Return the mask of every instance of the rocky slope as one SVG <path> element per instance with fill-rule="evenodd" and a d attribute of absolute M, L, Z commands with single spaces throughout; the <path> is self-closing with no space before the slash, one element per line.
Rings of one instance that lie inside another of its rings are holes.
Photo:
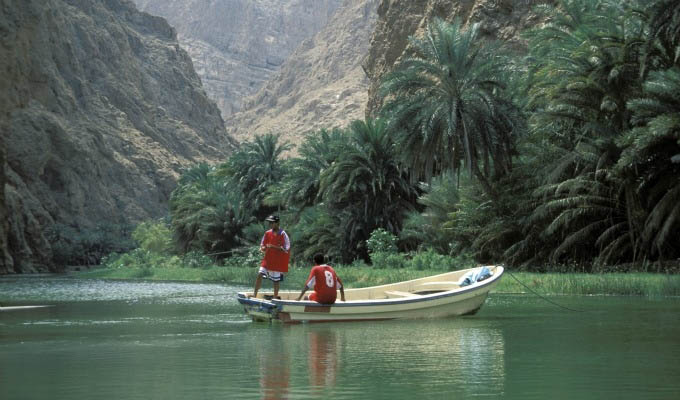
<path fill-rule="evenodd" d="M 305 40 L 285 62 L 279 72 L 255 95 L 245 101 L 243 111 L 235 114 L 226 120 L 227 128 L 231 134 L 239 140 L 251 139 L 255 134 L 280 133 L 283 139 L 297 144 L 306 132 L 338 126 L 344 126 L 354 119 L 363 119 L 369 82 L 361 66 L 368 53 L 370 40 L 377 18 L 378 0 L 345 0 L 333 16 L 326 27 L 312 38 Z"/>
<path fill-rule="evenodd" d="M 457 1 L 445 0 L 381 0 L 378 10 L 378 21 L 371 41 L 369 54 L 364 65 L 366 71 L 370 79 L 370 85 L 366 110 L 368 115 L 374 115 L 381 105 L 377 90 L 381 79 L 405 54 L 409 54 L 408 37 L 412 35 L 418 36 L 423 34 L 429 21 L 437 17 L 450 21 L 458 17 L 467 25 L 471 23 L 479 23 L 483 35 L 490 39 L 498 39 L 519 50 L 525 48 L 525 43 L 520 37 L 521 32 L 540 22 L 532 8 L 539 4 L 554 3 L 554 0 L 461 0 Z"/>
<path fill-rule="evenodd" d="M 0 130 L 0 184 L 6 189 L 0 193 L 0 272 L 40 270 L 54 265 L 50 227 L 61 224 L 78 229 L 96 229 L 98 224 L 121 224 L 161 215 L 180 168 L 198 161 L 218 161 L 231 151 L 233 141 L 225 131 L 218 108 L 206 98 L 188 55 L 179 46 L 176 33 L 164 20 L 139 12 L 127 0 L 0 0 Z M 507 41 L 520 50 L 524 45 L 519 32 L 539 22 L 530 8 L 546 0 L 134 0 L 140 8 L 168 17 L 178 30 L 182 46 L 186 47 L 205 84 L 228 116 L 227 129 L 243 141 L 259 133 L 278 132 L 295 144 L 306 131 L 345 125 L 351 120 L 374 114 L 381 104 L 375 93 L 382 76 L 409 51 L 407 37 L 422 34 L 429 20 L 436 16 L 449 20 L 459 16 L 467 23 L 480 22 L 485 36 Z"/>
<path fill-rule="evenodd" d="M 139 12 L 128 0 L 0 0 L 2 5 L 0 17 L 0 111 L 4 156 L 4 194 L 0 199 L 2 219 L 0 273 L 54 270 L 55 227 L 63 226 L 75 231 L 95 232 L 103 226 L 123 225 L 166 214 L 167 201 L 182 168 L 201 161 L 216 162 L 224 159 L 234 147 L 234 140 L 227 135 L 218 107 L 206 97 L 187 53 L 179 47 L 175 31 L 163 19 Z"/>
<path fill-rule="evenodd" d="M 281 133 L 284 139 L 296 144 L 306 132 L 345 125 L 352 120 L 374 115 L 381 105 L 376 93 L 380 80 L 408 51 L 408 36 L 422 35 L 428 22 L 436 16 L 450 21 L 459 17 L 467 24 L 479 21 L 482 33 L 488 38 L 499 39 L 520 50 L 526 45 L 520 37 L 521 32 L 540 21 L 532 10 L 536 4 L 554 3 L 554 0 L 355 0 L 346 0 L 325 28 L 311 39 L 305 41 L 285 62 L 281 70 L 255 95 L 245 101 L 243 110 L 226 119 L 227 128 L 232 135 L 240 140 L 247 140 L 258 134 L 270 132 Z"/>
<path fill-rule="evenodd" d="M 342 0 L 134 0 L 141 10 L 166 18 L 177 31 L 181 45 L 189 54 L 208 94 L 218 105 L 224 118 L 241 109 L 243 99 L 255 93 L 274 74 L 280 69 L 281 65 L 302 41 L 312 36 L 326 25 Z"/>

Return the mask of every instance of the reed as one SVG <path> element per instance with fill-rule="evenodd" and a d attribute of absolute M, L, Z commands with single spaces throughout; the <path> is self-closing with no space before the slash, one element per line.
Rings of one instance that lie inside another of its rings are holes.
<path fill-rule="evenodd" d="M 514 293 L 523 293 L 532 290 L 542 294 L 601 295 L 629 295 L 652 296 L 680 296 L 680 275 L 645 273 L 611 273 L 597 274 L 575 273 L 539 273 L 511 272 L 512 276 L 507 276 L 502 279 L 496 289 L 497 292 Z"/>
<path fill-rule="evenodd" d="M 596 274 L 574 273 L 534 273 L 510 271 L 499 283 L 494 291 L 498 293 L 528 293 L 532 291 L 544 295 L 624 295 L 647 296 L 680 296 L 680 275 L 645 273 L 614 273 Z M 254 283 L 256 267 L 231 267 L 212 266 L 196 268 L 176 267 L 139 267 L 99 268 L 87 271 L 75 272 L 76 276 L 87 278 L 118 279 L 133 279 L 200 282 L 219 282 L 249 286 Z M 355 288 L 386 284 L 428 276 L 443 272 L 438 270 L 396 269 L 377 269 L 366 266 L 337 266 L 336 271 L 348 288 Z M 300 290 L 307 277 L 310 267 L 292 266 L 281 286 L 282 290 Z M 272 284 L 264 283 L 263 290 L 270 290 Z"/>

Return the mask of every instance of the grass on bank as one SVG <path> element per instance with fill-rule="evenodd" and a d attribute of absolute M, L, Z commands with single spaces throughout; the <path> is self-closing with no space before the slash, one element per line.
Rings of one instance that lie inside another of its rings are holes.
<path fill-rule="evenodd" d="M 680 275 L 645 273 L 607 273 L 597 274 L 575 273 L 534 273 L 509 271 L 499 283 L 494 292 L 499 293 L 524 293 L 532 291 L 545 295 L 627 295 L 650 296 L 680 296 Z M 236 259 L 224 266 L 217 266 L 210 258 L 196 254 L 183 257 L 153 255 L 127 254 L 115 259 L 111 259 L 102 267 L 74 273 L 77 277 L 108 279 L 135 279 L 198 282 L 219 282 L 249 286 L 253 284 L 259 261 L 253 257 Z M 385 269 L 376 268 L 360 263 L 356 265 L 336 265 L 336 270 L 347 287 L 354 288 L 386 284 L 423 277 L 445 272 L 450 269 L 459 269 L 448 265 L 444 270 L 437 261 L 438 268 L 426 268 L 421 264 Z M 290 270 L 281 286 L 282 290 L 300 290 L 308 275 L 311 265 L 306 266 L 291 266 Z M 272 284 L 264 283 L 264 290 L 270 290 Z M 459 268 L 465 268 L 470 266 L 462 265 Z"/>

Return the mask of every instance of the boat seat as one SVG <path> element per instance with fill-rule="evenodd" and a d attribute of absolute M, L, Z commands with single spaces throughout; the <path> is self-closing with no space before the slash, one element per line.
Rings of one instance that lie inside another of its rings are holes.
<path fill-rule="evenodd" d="M 417 294 L 408 292 L 400 291 L 385 291 L 384 293 L 389 297 L 387 298 L 394 297 L 407 297 L 418 296 Z"/>
<path fill-rule="evenodd" d="M 417 286 L 417 289 L 430 290 L 434 289 L 443 290 L 451 290 L 456 289 L 460 287 L 458 282 L 448 281 L 442 281 L 438 282 L 425 282 Z"/>

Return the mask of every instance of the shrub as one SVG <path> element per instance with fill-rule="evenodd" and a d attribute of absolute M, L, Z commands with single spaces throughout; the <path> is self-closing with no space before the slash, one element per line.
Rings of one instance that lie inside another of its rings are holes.
<path fill-rule="evenodd" d="M 101 264 L 109 268 L 139 267 L 148 267 L 152 265 L 151 255 L 148 251 L 138 248 L 126 253 L 112 253 L 102 258 Z"/>
<path fill-rule="evenodd" d="M 428 250 L 414 253 L 409 263 L 411 268 L 418 270 L 455 270 L 461 268 L 460 264 L 453 258 L 449 256 L 439 254 L 432 250 Z"/>
<path fill-rule="evenodd" d="M 182 258 L 182 266 L 190 268 L 208 268 L 214 265 L 214 262 L 212 258 L 200 252 L 192 251 L 185 254 Z"/>
<path fill-rule="evenodd" d="M 397 237 L 391 233 L 382 228 L 378 228 L 371 233 L 370 238 L 366 242 L 369 254 L 372 260 L 375 253 L 382 253 L 393 254 L 397 253 Z"/>
<path fill-rule="evenodd" d="M 259 246 L 245 246 L 237 248 L 233 251 L 231 256 L 223 260 L 225 267 L 251 267 L 259 265 L 262 259 L 262 254 L 259 249 Z"/>
<path fill-rule="evenodd" d="M 395 269 L 399 269 L 404 268 L 408 266 L 409 262 L 403 254 L 398 253 L 380 252 L 375 253 L 371 254 L 371 260 L 374 267 L 382 269 L 384 268 Z"/>
<path fill-rule="evenodd" d="M 183 260 L 179 257 L 175 255 L 171 256 L 155 253 L 141 248 L 137 248 L 127 253 L 112 253 L 102 258 L 101 263 L 105 267 L 114 269 L 125 268 L 178 268 L 183 266 Z"/>
<path fill-rule="evenodd" d="M 130 237 L 130 227 L 126 225 L 103 225 L 90 228 L 84 228 L 56 223 L 46 231 L 45 235 L 51 245 L 54 262 L 59 265 L 94 265 L 99 264 L 104 256 L 112 252 L 122 252 L 127 251 L 134 247 Z"/>
<path fill-rule="evenodd" d="M 166 224 L 160 221 L 146 221 L 139 224 L 132 233 L 133 238 L 141 248 L 154 253 L 164 254 L 169 253 L 173 250 L 173 243 L 172 232 Z"/>

